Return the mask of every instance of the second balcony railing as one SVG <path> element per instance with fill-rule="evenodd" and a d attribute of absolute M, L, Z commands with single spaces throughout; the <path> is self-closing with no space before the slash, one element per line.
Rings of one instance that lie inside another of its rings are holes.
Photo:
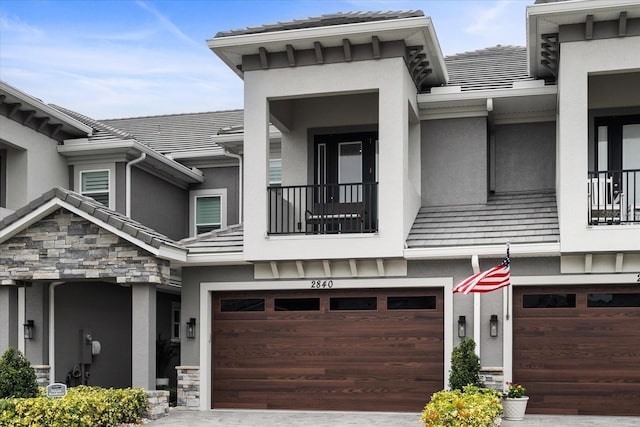
<path fill-rule="evenodd" d="M 287 186 L 272 186 L 267 188 L 268 198 L 268 234 L 272 235 L 283 234 L 330 234 L 353 233 L 373 233 L 378 231 L 377 220 L 378 183 L 350 183 L 348 184 L 334 184 Z"/>

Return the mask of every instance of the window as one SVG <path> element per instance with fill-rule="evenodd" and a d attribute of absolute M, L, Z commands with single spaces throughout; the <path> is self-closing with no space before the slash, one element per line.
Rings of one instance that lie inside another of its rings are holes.
<path fill-rule="evenodd" d="M 523 308 L 576 308 L 576 294 L 529 294 L 527 295 L 523 295 Z"/>
<path fill-rule="evenodd" d="M 265 311 L 265 299 L 221 299 L 220 302 L 220 312 L 244 312 Z"/>
<path fill-rule="evenodd" d="M 80 171 L 81 190 L 81 194 L 92 198 L 106 206 L 109 207 L 110 196 L 109 181 L 109 170 L 95 170 L 91 171 Z"/>
<path fill-rule="evenodd" d="M 172 302 L 171 309 L 171 341 L 180 341 L 180 328 L 181 308 L 181 304 L 178 302 Z"/>
<path fill-rule="evenodd" d="M 320 298 L 276 298 L 274 301 L 274 311 L 316 311 L 320 310 Z"/>
<path fill-rule="evenodd" d="M 377 310 L 377 297 L 336 297 L 334 298 L 330 298 L 330 310 Z"/>
<path fill-rule="evenodd" d="M 226 189 L 213 189 L 211 190 L 200 190 L 191 192 L 191 203 L 192 219 L 191 224 L 192 234 L 195 235 L 226 227 L 227 221 Z"/>
<path fill-rule="evenodd" d="M 387 310 L 400 310 L 407 309 L 411 310 L 428 309 L 436 309 L 436 296 L 409 296 L 395 297 L 389 296 L 387 299 Z"/>
<path fill-rule="evenodd" d="M 640 307 L 640 293 L 603 293 L 599 294 L 589 293 L 587 301 L 587 307 Z"/>
<path fill-rule="evenodd" d="M 269 186 L 281 186 L 282 182 L 282 163 L 281 159 L 269 159 Z"/>

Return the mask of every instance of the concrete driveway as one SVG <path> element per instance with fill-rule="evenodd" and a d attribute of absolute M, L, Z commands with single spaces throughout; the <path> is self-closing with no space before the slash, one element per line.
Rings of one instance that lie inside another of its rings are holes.
<path fill-rule="evenodd" d="M 229 410 L 195 411 L 173 410 L 168 417 L 148 423 L 149 426 L 194 427 L 298 427 L 420 427 L 419 413 L 338 412 L 317 412 L 291 411 Z M 503 421 L 500 427 L 640 427 L 640 417 L 565 416 L 539 415 L 526 415 L 524 421 Z"/>

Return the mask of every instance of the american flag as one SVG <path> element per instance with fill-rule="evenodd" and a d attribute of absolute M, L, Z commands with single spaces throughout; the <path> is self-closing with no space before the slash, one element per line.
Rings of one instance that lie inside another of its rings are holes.
<path fill-rule="evenodd" d="M 457 284 L 453 290 L 454 293 L 457 292 L 465 294 L 472 292 L 484 293 L 493 291 L 510 285 L 510 260 L 509 247 L 507 247 L 506 257 L 501 264 L 486 271 L 475 274 L 463 280 Z"/>

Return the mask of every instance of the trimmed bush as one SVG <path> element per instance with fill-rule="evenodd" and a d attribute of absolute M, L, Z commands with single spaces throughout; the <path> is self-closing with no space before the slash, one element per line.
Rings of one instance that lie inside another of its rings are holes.
<path fill-rule="evenodd" d="M 15 427 L 40 426 L 63 427 L 91 427 L 95 426 L 114 427 L 124 423 L 140 423 L 147 403 L 146 392 L 142 389 L 105 389 L 97 387 L 80 386 L 69 389 L 68 394 L 62 398 L 48 398 L 44 396 L 28 399 L 10 399 L 0 400 L 0 426 Z"/>
<path fill-rule="evenodd" d="M 430 401 L 424 408 L 420 421 L 427 427 L 491 427 L 499 424 L 499 416 L 502 411 L 500 393 L 492 389 L 482 388 L 471 385 L 464 387 L 464 391 L 456 390 L 438 392 L 433 394 Z"/>
<path fill-rule="evenodd" d="M 5 352 L 0 359 L 0 398 L 25 398 L 36 397 L 38 394 L 38 387 L 35 372 L 29 361 L 24 356 L 20 351 L 10 347 Z"/>
<path fill-rule="evenodd" d="M 478 356 L 474 352 L 476 344 L 472 338 L 465 338 L 459 345 L 453 349 L 451 357 L 451 370 L 449 378 L 449 387 L 453 390 L 458 390 L 462 391 L 464 387 L 470 384 L 481 388 L 485 385 L 480 381 L 479 374 L 481 367 Z"/>

